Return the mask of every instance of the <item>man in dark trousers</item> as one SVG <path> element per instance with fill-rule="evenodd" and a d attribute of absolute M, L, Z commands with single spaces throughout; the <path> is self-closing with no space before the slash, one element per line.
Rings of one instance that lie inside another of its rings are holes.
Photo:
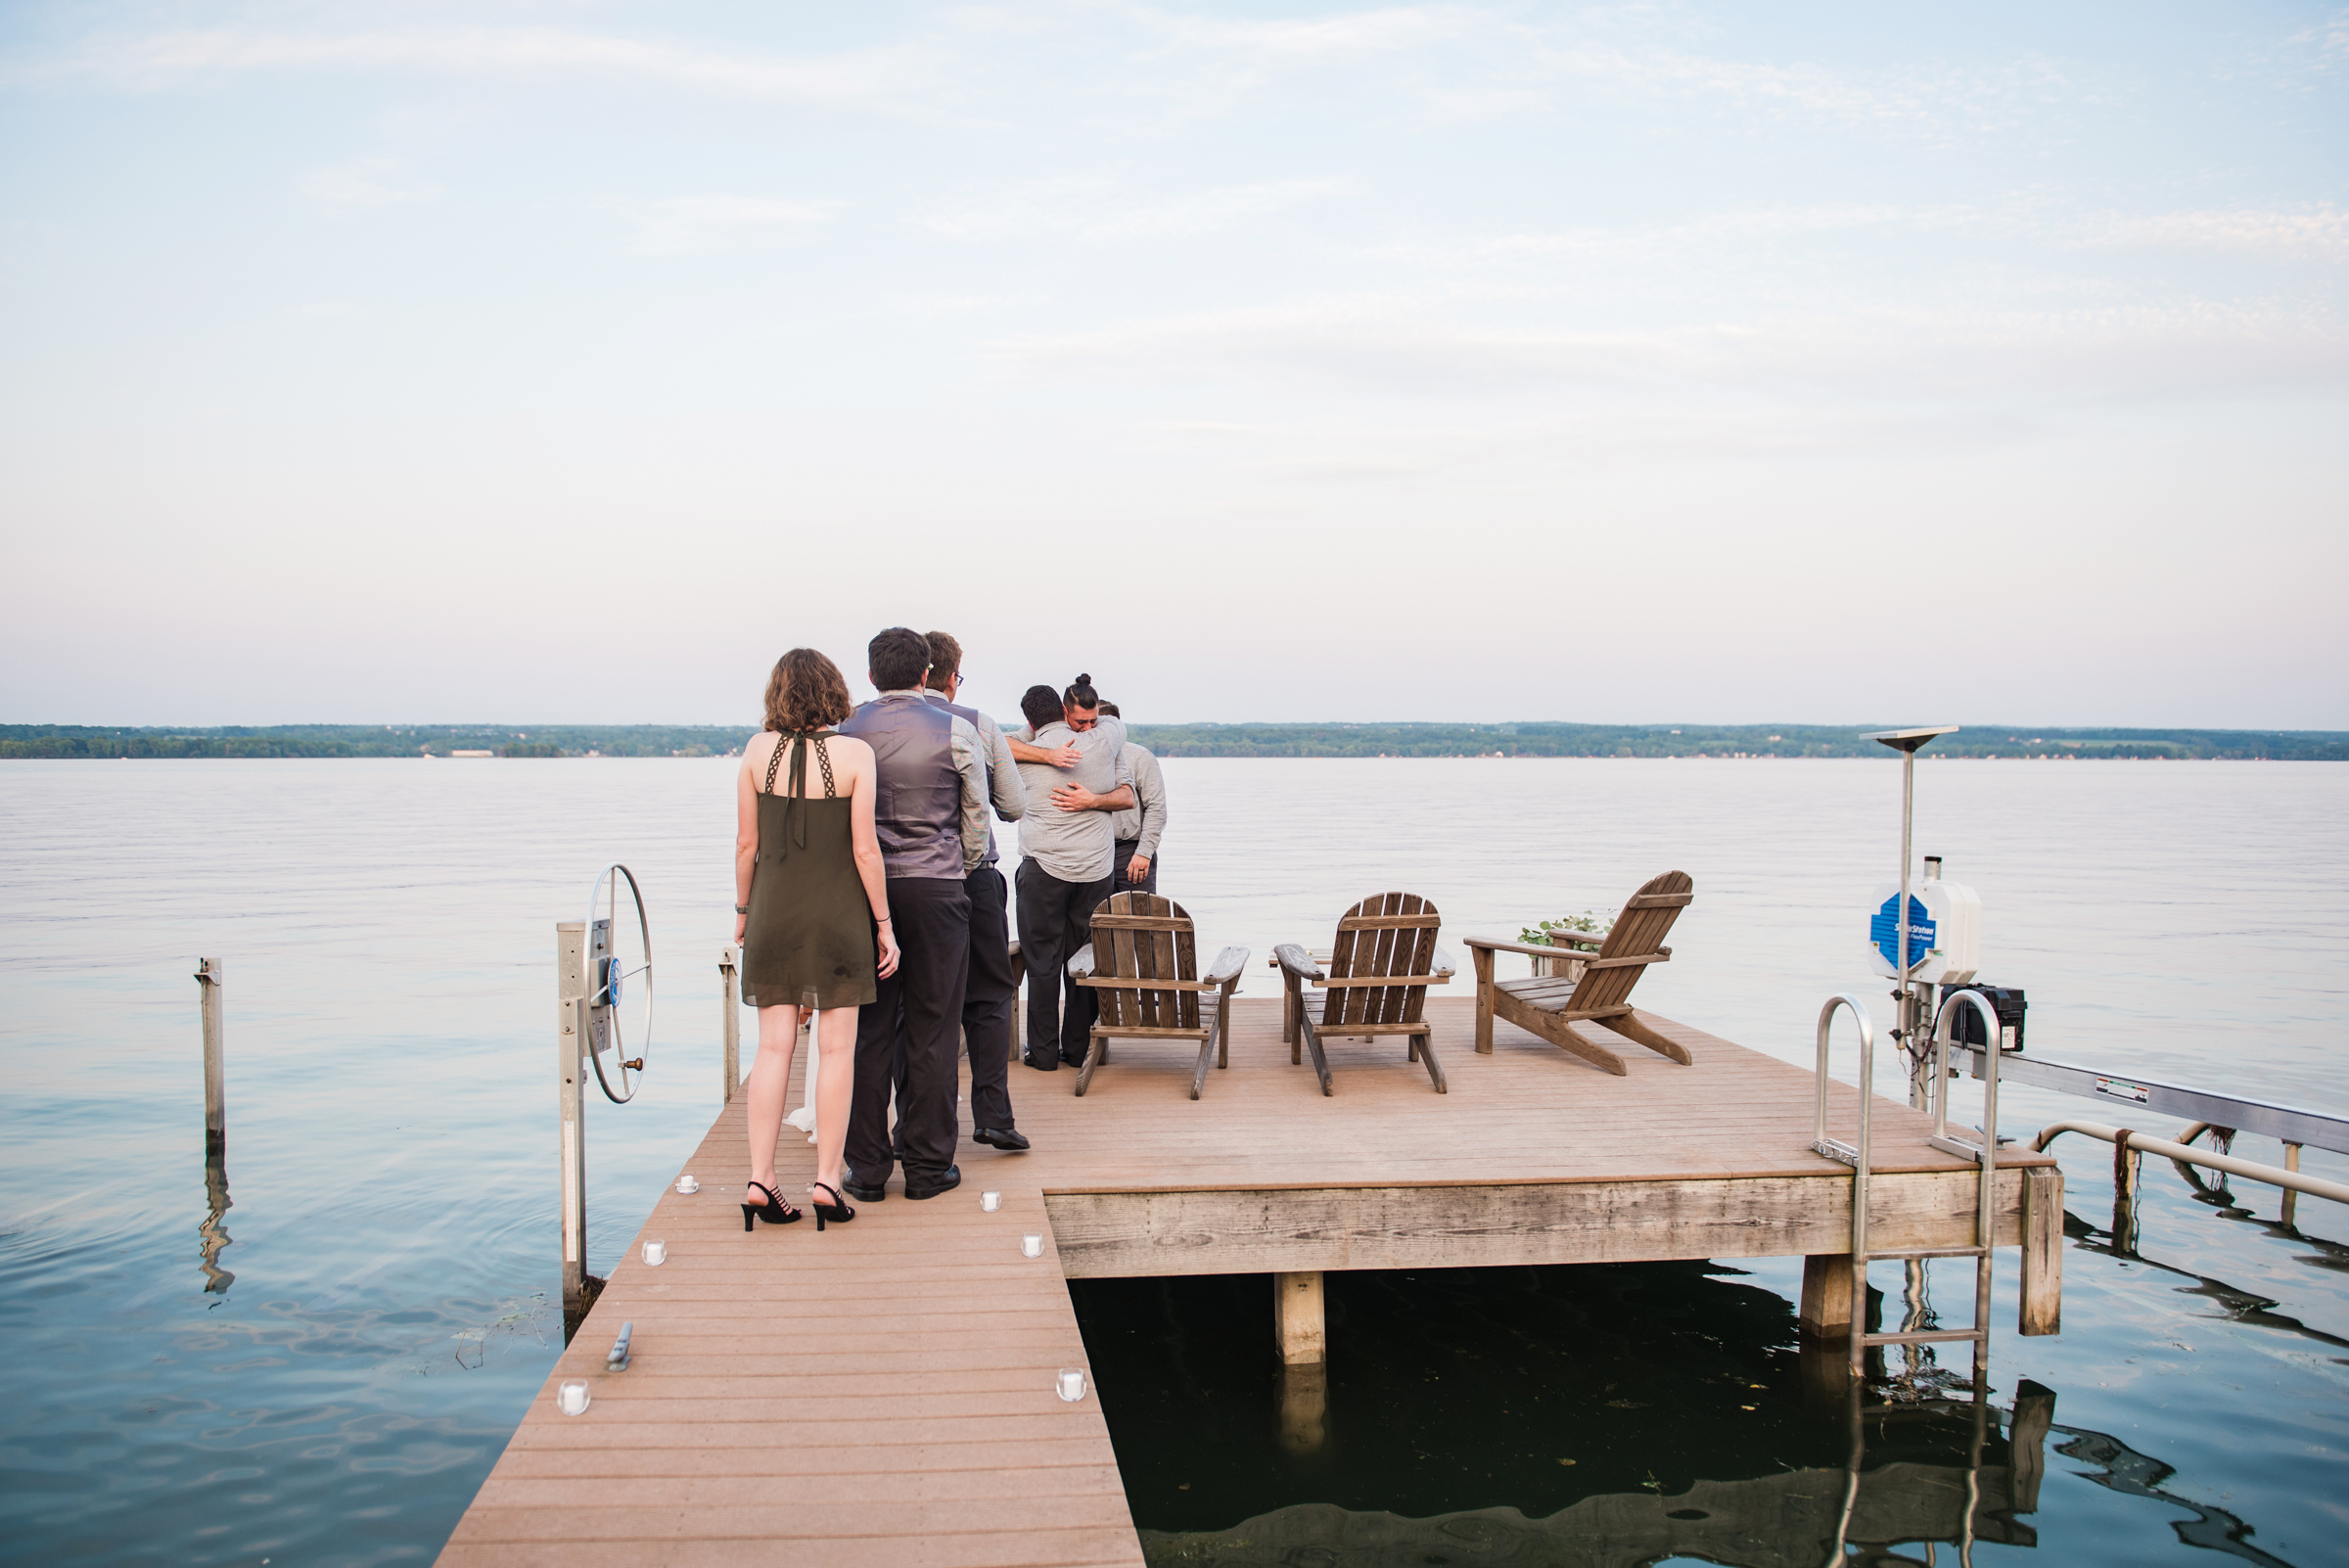
<path fill-rule="evenodd" d="M 922 687 L 931 659 L 927 639 L 903 626 L 877 633 L 868 646 L 869 675 L 880 696 L 861 706 L 839 728 L 870 744 L 876 756 L 875 826 L 886 868 L 890 909 L 901 956 L 897 972 L 876 982 L 876 1000 L 860 1010 L 846 1155 L 852 1171 L 843 1186 L 858 1202 L 882 1201 L 898 1148 L 904 1154 L 906 1197 L 931 1198 L 959 1184 L 956 1118 L 958 1037 L 968 969 L 971 912 L 966 877 L 979 862 L 986 841 L 986 798 L 977 730 L 969 722 L 927 701 Z M 887 1113 L 894 1088 L 898 1101 L 894 1140 Z"/>
<path fill-rule="evenodd" d="M 1009 953 L 1007 883 L 998 867 L 998 853 L 990 823 L 981 863 L 965 878 L 971 903 L 969 960 L 961 1023 L 971 1068 L 971 1101 L 975 1141 L 1005 1151 L 1025 1151 L 1031 1144 L 1016 1129 L 1006 1081 L 1017 988 Z M 931 665 L 925 683 L 929 701 L 974 725 L 980 739 L 982 762 L 992 807 L 1002 821 L 1018 821 L 1025 810 L 1025 795 L 1007 740 L 993 717 L 958 703 L 962 648 L 949 633 L 934 630 L 927 634 Z"/>
<path fill-rule="evenodd" d="M 1135 804 L 1120 760 L 1126 734 L 1121 719 L 1099 717 L 1099 697 L 1084 674 L 1057 697 L 1048 686 L 1030 687 L 1021 704 L 1033 732 L 1013 748 L 1027 800 L 1019 836 L 1024 859 L 1017 873 L 1019 933 L 1029 979 L 1026 1059 L 1030 1068 L 1053 1072 L 1062 1064 L 1082 1065 L 1098 1004 L 1093 991 L 1066 978 L 1065 964 L 1090 939 L 1089 922 L 1095 907 L 1110 896 L 1114 841 L 1110 813 Z"/>

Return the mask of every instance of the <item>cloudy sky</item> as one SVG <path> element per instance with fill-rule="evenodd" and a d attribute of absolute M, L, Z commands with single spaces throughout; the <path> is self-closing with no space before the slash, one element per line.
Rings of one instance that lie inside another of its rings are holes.
<path fill-rule="evenodd" d="M 956 631 L 988 707 L 1086 669 L 1137 717 L 2111 722 L 2348 727 L 2349 11 L 2300 4 L 1679 5 L 688 4 L 361 4 L 15 5 L 0 14 L 0 720 L 143 723 L 407 720 L 740 721 L 782 648 L 812 642 L 860 676 L 864 638 L 893 622 Z"/>

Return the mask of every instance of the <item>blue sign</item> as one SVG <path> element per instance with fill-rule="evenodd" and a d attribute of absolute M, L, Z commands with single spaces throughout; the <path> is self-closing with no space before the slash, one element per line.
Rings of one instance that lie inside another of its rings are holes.
<path fill-rule="evenodd" d="M 1888 964 L 1893 963 L 1899 937 L 1898 894 L 1884 900 L 1871 919 L 1871 940 Z M 1904 971 L 1913 969 L 1931 947 L 1937 929 L 1936 924 L 1928 915 L 1922 900 L 1911 894 L 1910 901 L 1910 959 Z"/>

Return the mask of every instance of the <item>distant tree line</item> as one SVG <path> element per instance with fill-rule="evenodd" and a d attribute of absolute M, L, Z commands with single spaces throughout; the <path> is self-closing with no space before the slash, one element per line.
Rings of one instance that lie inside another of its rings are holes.
<path fill-rule="evenodd" d="M 1132 736 L 1162 757 L 1289 757 L 1713 758 L 1892 757 L 1892 752 L 1861 737 L 1869 729 L 1889 726 L 1517 723 L 1351 723 L 1139 724 Z M 304 725 L 203 728 L 0 725 L 0 758 L 161 758 L 447 757 L 456 752 L 490 752 L 501 758 L 616 757 L 703 757 L 737 754 L 756 731 L 746 726 L 515 725 Z M 2349 761 L 2349 732 L 2032 727 L 1983 723 L 1932 742 L 1923 757 L 2050 759 Z"/>
<path fill-rule="evenodd" d="M 0 725 L 0 758 L 260 758 L 447 757 L 458 752 L 490 752 L 502 758 L 619 757 L 705 757 L 737 752 L 755 731 L 747 726 L 479 724 L 475 725 L 299 725 L 198 728 Z"/>
<path fill-rule="evenodd" d="M 1690 724 L 1597 725 L 1557 722 L 1513 722 L 1488 724 L 1366 723 L 1135 725 L 1133 738 L 1163 757 L 1286 757 L 1720 758 L 1893 757 L 1891 750 L 1862 737 L 1870 731 L 1900 727 L 1890 723 L 1848 726 L 1778 724 L 1729 726 Z M 1922 756 L 1984 758 L 2349 761 L 2349 732 L 2030 727 L 1971 723 L 1932 743 Z"/>

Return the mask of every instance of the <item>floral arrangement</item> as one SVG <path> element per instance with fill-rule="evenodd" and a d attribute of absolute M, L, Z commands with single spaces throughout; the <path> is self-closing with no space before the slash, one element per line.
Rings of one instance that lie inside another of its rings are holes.
<path fill-rule="evenodd" d="M 1567 934 L 1584 934 L 1602 937 L 1611 931 L 1615 916 L 1600 917 L 1594 910 L 1587 909 L 1582 914 L 1553 920 L 1544 919 L 1535 927 L 1521 928 L 1519 942 L 1529 945 L 1565 945 L 1552 943 L 1552 933 Z"/>

